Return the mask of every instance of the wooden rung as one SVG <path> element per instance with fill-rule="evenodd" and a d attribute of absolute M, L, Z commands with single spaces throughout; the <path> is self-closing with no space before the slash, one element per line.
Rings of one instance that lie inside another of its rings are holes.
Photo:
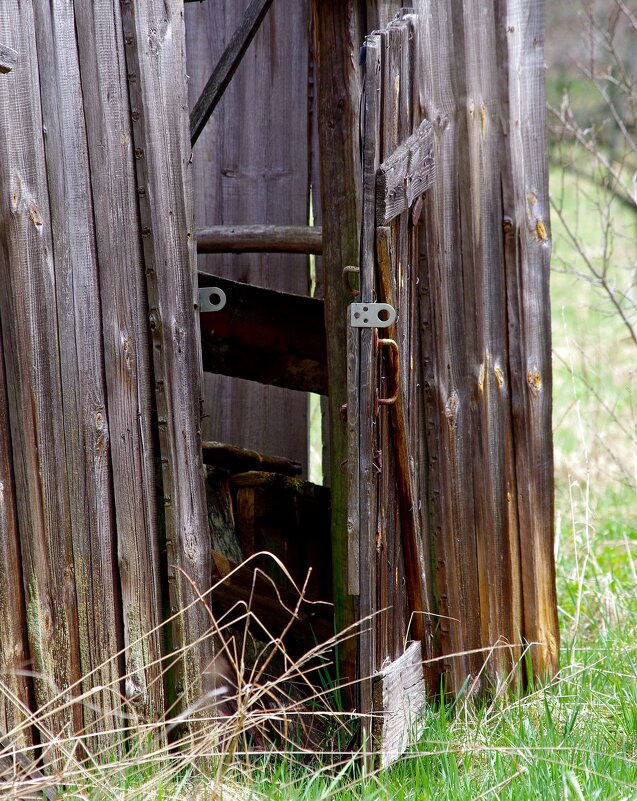
<path fill-rule="evenodd" d="M 263 225 L 232 225 L 230 226 L 213 226 L 200 229 L 196 232 L 198 253 L 226 253 L 267 252 L 313 254 L 323 254 L 322 227 Z"/>
<path fill-rule="evenodd" d="M 216 287 L 223 290 L 227 299 L 224 308 L 219 311 L 200 313 L 203 371 L 252 380 L 261 383 L 327 395 L 327 359 L 323 301 L 307 297 L 278 292 L 199 273 L 199 287 Z"/>
<path fill-rule="evenodd" d="M 206 441 L 202 443 L 203 461 L 207 465 L 220 467 L 232 473 L 242 473 L 254 470 L 260 470 L 292 476 L 300 475 L 302 471 L 302 464 L 283 457 L 263 455 L 255 451 L 213 441 Z"/>

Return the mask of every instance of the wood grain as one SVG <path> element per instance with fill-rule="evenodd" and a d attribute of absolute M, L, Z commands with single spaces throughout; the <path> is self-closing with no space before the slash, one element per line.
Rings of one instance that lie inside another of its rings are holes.
<path fill-rule="evenodd" d="M 478 566 L 476 556 L 476 518 L 474 501 L 473 400 L 475 389 L 474 367 L 469 360 L 475 328 L 473 317 L 473 270 L 472 235 L 463 206 L 470 187 L 465 120 L 457 93 L 464 82 L 463 18 L 457 9 L 423 0 L 415 5 L 419 15 L 417 47 L 418 59 L 417 116 L 426 116 L 434 126 L 434 152 L 437 179 L 424 197 L 419 275 L 423 376 L 425 402 L 434 571 L 441 652 L 450 656 L 441 664 L 451 689 L 460 690 L 467 676 L 478 676 L 482 666 L 482 654 L 465 652 L 482 646 Z"/>
<path fill-rule="evenodd" d="M 435 176 L 435 167 L 433 153 L 433 131 L 431 123 L 427 120 L 423 120 L 418 129 L 381 163 L 377 180 L 377 223 L 384 226 L 395 217 L 409 208 L 419 196 L 423 194 L 431 185 Z M 407 80 L 411 66 L 409 61 L 405 64 L 406 72 L 401 71 L 396 74 Z M 398 34 L 399 27 L 394 24 L 390 29 L 390 34 Z M 396 109 L 396 121 L 398 121 L 398 109 Z"/>
<path fill-rule="evenodd" d="M 36 4 L 35 15 L 43 122 L 46 132 L 46 165 L 51 214 L 64 431 L 65 474 L 68 490 L 79 626 L 79 655 L 85 693 L 95 686 L 105 688 L 83 709 L 86 731 L 113 731 L 119 721 L 120 705 L 115 689 L 119 689 L 119 674 L 116 656 L 121 647 L 121 627 L 117 611 L 115 563 L 116 551 L 110 456 L 110 433 L 106 402 L 97 263 L 86 130 L 77 48 L 58 44 L 75 42 L 75 17 L 73 5 L 56 6 Z M 104 745 L 116 745 L 112 735 L 97 740 Z"/>
<path fill-rule="evenodd" d="M 161 620 L 159 544 L 153 437 L 151 428 L 152 406 L 152 376 L 146 289 L 135 176 L 135 164 L 120 7 L 76 1 L 76 25 L 90 166 L 97 258 L 99 266 L 99 290 L 105 382 L 114 509 L 117 532 L 118 576 L 121 588 L 123 634 L 125 649 L 124 662 L 126 699 L 142 720 L 161 718 L 164 708 L 160 663 L 162 653 L 159 627 Z"/>
<path fill-rule="evenodd" d="M 35 678 L 35 698 L 38 705 L 54 704 L 43 735 L 45 742 L 67 731 L 79 731 L 83 724 L 81 707 L 74 705 L 61 706 L 56 700 L 60 691 L 65 701 L 78 694 L 80 673 L 78 623 L 75 591 L 72 534 L 66 474 L 62 391 L 59 360 L 50 356 L 59 352 L 53 248 L 40 99 L 40 90 L 33 6 L 9 1 L 0 17 L 0 39 L 23 55 L 19 67 L 0 81 L 0 192 L 4 224 L 1 230 L 0 307 L 9 408 L 17 511 L 19 520 L 29 644 Z M 59 752 L 49 752 L 49 758 L 55 763 Z"/>
<path fill-rule="evenodd" d="M 190 147 L 189 143 L 183 3 L 173 0 L 139 4 L 127 1 L 121 5 L 131 106 L 143 249 L 149 307 L 161 465 L 170 608 L 171 615 L 181 612 L 172 625 L 173 648 L 186 649 L 174 690 L 185 708 L 198 701 L 203 692 L 214 689 L 216 677 L 226 669 L 218 663 L 215 670 L 205 671 L 216 655 L 213 639 L 205 636 L 210 628 L 209 613 L 197 597 L 209 589 L 212 574 L 201 451 L 200 416 L 201 379 L 200 342 L 196 314 L 197 292 Z"/>
<path fill-rule="evenodd" d="M 551 424 L 552 392 L 549 277 L 551 244 L 547 172 L 544 67 L 545 3 L 539 0 L 525 4 L 512 0 L 496 4 L 498 18 L 504 21 L 500 31 L 502 73 L 507 77 L 507 90 L 502 99 L 508 146 L 503 153 L 502 179 L 504 247 L 506 276 L 511 398 L 515 443 L 517 503 L 519 519 L 523 604 L 524 637 L 529 642 L 539 643 L 531 651 L 534 671 L 539 675 L 550 675 L 557 671 L 559 648 L 553 540 L 554 506 L 552 431 Z"/>
<path fill-rule="evenodd" d="M 30 658 L 27 639 L 26 612 L 22 575 L 22 570 L 12 457 L 8 398 L 5 378 L 2 333 L 0 328 L 0 676 L 3 683 L 3 696 L 0 705 L 0 733 L 15 732 L 12 738 L 12 745 L 19 750 L 30 745 L 33 736 L 24 711 L 29 708 L 33 691 L 33 684 L 24 672 L 29 668 Z M 9 693 L 13 695 L 15 700 L 10 699 Z"/>
<path fill-rule="evenodd" d="M 347 401 L 347 307 L 352 299 L 351 290 L 343 282 L 343 270 L 347 265 L 358 265 L 361 205 L 361 174 L 359 144 L 359 121 L 361 78 L 357 55 L 364 31 L 360 4 L 351 0 L 313 0 L 312 8 L 316 48 L 317 110 L 319 122 L 319 140 L 321 207 L 324 250 L 322 260 L 324 280 L 329 387 L 329 446 L 332 511 L 332 540 L 335 614 L 337 631 L 353 624 L 359 618 L 359 611 L 347 588 L 347 530 L 348 524 L 347 475 L 343 468 L 347 457 L 347 427 L 341 416 L 341 408 Z M 345 682 L 356 677 L 356 643 L 351 639 L 342 645 L 339 652 L 340 676 Z M 354 698 L 345 699 L 354 707 Z"/>
<path fill-rule="evenodd" d="M 214 226 L 198 229 L 196 233 L 198 253 L 221 253 L 268 252 L 316 254 L 322 254 L 322 231 L 321 227 L 258 225 L 244 225 L 240 226 Z"/>

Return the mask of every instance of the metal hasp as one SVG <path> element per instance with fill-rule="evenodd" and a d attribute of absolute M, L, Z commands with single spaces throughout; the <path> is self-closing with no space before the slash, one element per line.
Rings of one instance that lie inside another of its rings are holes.
<path fill-rule="evenodd" d="M 199 289 L 199 308 L 200 312 L 215 312 L 220 311 L 226 306 L 226 294 L 221 288 L 215 287 L 203 287 Z"/>
<path fill-rule="evenodd" d="M 350 326 L 360 328 L 386 328 L 392 325 L 396 321 L 397 313 L 393 306 L 387 303 L 352 303 L 350 306 Z"/>

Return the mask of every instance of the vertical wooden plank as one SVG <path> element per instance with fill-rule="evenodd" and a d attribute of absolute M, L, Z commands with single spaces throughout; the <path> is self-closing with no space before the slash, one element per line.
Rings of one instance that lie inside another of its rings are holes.
<path fill-rule="evenodd" d="M 461 206 L 467 187 L 466 145 L 462 128 L 463 120 L 458 110 L 462 91 L 461 72 L 463 63 L 461 17 L 456 28 L 454 11 L 447 5 L 420 0 L 416 8 L 422 16 L 418 46 L 418 108 L 414 110 L 417 117 L 425 116 L 434 124 L 436 180 L 423 199 L 423 257 L 419 266 L 425 398 L 432 511 L 432 532 L 441 650 L 450 657 L 443 664 L 443 671 L 449 674 L 451 689 L 459 690 L 467 676 L 478 676 L 483 655 L 466 653 L 482 644 L 479 601 L 473 475 L 471 386 L 473 381 L 467 365 L 467 341 L 472 335 L 466 315 L 467 295 L 465 279 L 470 286 L 472 274 L 471 251 L 462 246 Z"/>
<path fill-rule="evenodd" d="M 346 425 L 342 422 L 341 407 L 347 402 L 346 343 L 347 307 L 352 297 L 343 280 L 343 268 L 359 263 L 361 176 L 359 142 L 359 109 L 361 88 L 358 54 L 362 33 L 361 10 L 355 0 L 314 0 L 312 5 L 316 43 L 321 193 L 324 250 L 325 308 L 328 351 L 330 440 L 329 444 L 332 517 L 332 549 L 334 569 L 335 622 L 338 630 L 354 623 L 360 613 L 347 589 L 347 477 L 341 466 L 348 458 Z M 346 681 L 356 678 L 356 643 L 351 640 L 341 647 L 339 659 L 341 677 Z M 361 587 L 365 586 L 361 572 Z"/>
<path fill-rule="evenodd" d="M 405 634 L 407 613 L 404 587 L 397 582 L 403 563 L 401 551 L 401 535 L 402 521 L 398 521 L 397 507 L 399 500 L 396 489 L 396 462 L 392 445 L 395 432 L 390 429 L 395 409 L 380 406 L 378 414 L 378 440 L 377 449 L 380 453 L 378 482 L 377 559 L 376 570 L 378 618 L 376 622 L 378 635 L 376 669 L 387 659 L 394 659 L 401 654 Z M 380 162 L 396 148 L 399 142 L 398 123 L 398 101 L 400 90 L 400 63 L 399 58 L 400 38 L 397 30 L 391 27 L 378 35 L 382 53 L 382 75 L 379 89 L 380 93 L 379 127 L 377 131 Z M 379 355 L 380 379 L 378 385 L 378 394 L 385 397 L 392 393 L 393 373 L 392 362 L 396 357 L 383 349 Z M 393 332 L 377 331 L 378 336 L 396 338 L 395 326 Z M 379 262 L 376 276 L 379 286 L 383 285 L 382 270 Z M 392 275 L 392 267 L 387 261 L 385 274 Z M 371 136 L 366 127 L 365 136 Z M 365 91 L 374 91 L 371 87 Z"/>
<path fill-rule="evenodd" d="M 5 3 L 5 13 L 0 16 L 0 39 L 20 53 L 15 69 L 0 82 L 0 200 L 4 224 L 0 229 L 0 308 L 9 405 L 17 506 L 23 564 L 29 645 L 34 669 L 36 702 L 42 707 L 60 695 L 46 722 L 53 737 L 82 727 L 82 712 L 79 706 L 63 706 L 70 698 L 68 688 L 80 678 L 79 645 L 69 502 L 66 482 L 61 478 L 66 474 L 60 362 L 50 356 L 59 352 L 54 263 L 44 145 L 33 6 L 15 1 Z"/>
<path fill-rule="evenodd" d="M 0 703 L 0 735 L 16 729 L 11 741 L 19 749 L 31 744 L 32 734 L 19 704 L 29 709 L 33 689 L 31 681 L 22 671 L 29 668 L 29 655 L 27 639 L 25 598 L 22 580 L 22 566 L 12 462 L 8 400 L 5 377 L 2 332 L 0 327 L 0 678 L 17 700 L 18 704 L 12 702 L 4 692 Z"/>
<path fill-rule="evenodd" d="M 35 15 L 43 125 L 46 131 L 46 160 L 50 203 L 55 276 L 65 442 L 65 473 L 68 487 L 79 626 L 80 665 L 83 675 L 93 674 L 82 684 L 85 692 L 98 685 L 105 689 L 83 708 L 87 731 L 113 731 L 119 720 L 119 703 L 113 689 L 119 689 L 117 655 L 120 648 L 121 627 L 115 610 L 115 538 L 109 453 L 110 434 L 106 406 L 97 267 L 91 197 L 91 184 L 77 51 L 73 5 L 57 3 L 35 5 Z"/>
<path fill-rule="evenodd" d="M 133 129 L 143 247 L 149 305 L 162 478 L 170 608 L 171 613 L 183 612 L 172 626 L 173 648 L 189 648 L 179 667 L 175 692 L 185 707 L 199 700 L 203 691 L 215 685 L 215 672 L 205 672 L 214 657 L 214 641 L 204 636 L 211 625 L 204 605 L 197 602 L 197 591 L 205 592 L 211 584 L 212 569 L 205 500 L 200 429 L 200 347 L 196 309 L 196 269 L 194 249 L 190 145 L 189 141 L 183 3 L 178 0 L 152 0 L 146 3 L 123 0 L 122 14 Z"/>
<path fill-rule="evenodd" d="M 500 120 L 500 94 L 497 40 L 497 21 L 493 5 L 475 0 L 465 0 L 463 7 L 465 26 L 466 121 L 469 159 L 467 181 L 467 193 L 464 197 L 474 272 L 472 293 L 475 310 L 475 338 L 469 341 L 468 368 L 477 386 L 474 396 L 476 423 L 473 427 L 474 473 L 478 567 L 483 645 L 488 646 L 501 642 L 519 643 L 522 628 L 517 517 L 508 515 L 508 507 L 515 502 L 514 455 L 510 400 L 510 381 L 507 366 L 507 323 L 505 275 L 503 265 L 500 154 L 506 147 Z M 488 672 L 497 683 L 507 677 L 520 648 L 495 650 L 489 658 Z"/>
<path fill-rule="evenodd" d="M 161 614 L 157 501 L 151 417 L 152 412 L 150 350 L 144 266 L 139 229 L 131 122 L 119 4 L 108 5 L 76 0 L 75 13 L 89 156 L 93 178 L 91 185 L 95 216 L 96 252 L 99 265 L 99 290 L 110 437 L 114 505 L 117 528 L 117 549 L 122 601 L 126 680 L 123 685 L 126 699 L 142 720 L 161 718 L 164 707 L 160 663 L 162 653 L 159 627 Z"/>
<path fill-rule="evenodd" d="M 193 151 L 195 214 L 196 225 L 268 223 L 307 225 L 309 212 L 310 164 L 308 101 L 309 65 L 309 0 L 278 0 L 272 6 L 223 97 Z M 290 458 L 302 464 L 306 475 L 308 460 L 307 394 L 206 373 L 204 435 L 208 438 Z M 190 4 L 185 7 L 190 106 L 194 105 L 222 50 L 241 19 L 248 0 Z M 199 256 L 199 268 L 230 279 L 303 295 L 308 294 L 308 258 L 303 255 L 265 254 L 223 254 Z"/>
<path fill-rule="evenodd" d="M 496 6 L 500 37 L 502 72 L 500 86 L 508 88 L 502 93 L 507 147 L 503 154 L 502 184 L 509 336 L 509 362 L 515 442 L 517 493 L 519 516 L 523 603 L 524 636 L 527 641 L 541 643 L 531 650 L 534 670 L 540 675 L 553 674 L 557 668 L 559 646 L 553 542 L 554 501 L 551 416 L 552 399 L 549 276 L 551 241 L 549 214 L 545 111 L 544 60 L 545 1 L 499 0 Z"/>
<path fill-rule="evenodd" d="M 373 329 L 361 329 L 360 340 L 360 522 L 360 545 L 361 583 L 360 610 L 361 618 L 377 615 L 377 564 L 378 476 L 379 464 L 376 404 L 377 375 L 376 358 L 376 342 L 377 332 Z M 375 300 L 376 283 L 375 254 L 375 208 L 376 174 L 380 161 L 380 136 L 383 44 L 381 34 L 367 36 L 365 42 L 366 53 L 363 131 L 363 156 L 360 273 L 362 302 Z M 378 621 L 372 618 L 369 627 L 361 633 L 359 640 L 360 708 L 363 713 L 371 712 L 373 707 L 372 688 L 372 675 L 380 668 L 377 635 Z"/>

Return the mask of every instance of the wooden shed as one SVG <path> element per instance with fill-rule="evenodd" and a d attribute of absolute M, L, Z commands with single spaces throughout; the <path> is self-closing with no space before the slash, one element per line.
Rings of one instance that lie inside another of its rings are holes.
<path fill-rule="evenodd" d="M 532 668 L 540 676 L 556 670 L 558 645 L 553 548 L 550 319 L 548 285 L 550 250 L 544 103 L 544 0 L 417 0 L 412 9 L 382 0 L 122 0 L 121 4 L 6 1 L 0 24 L 0 662 L 0 733 L 51 742 L 62 732 L 91 731 L 108 743 L 126 705 L 144 720 L 162 718 L 172 706 L 195 708 L 214 680 L 215 648 L 209 610 L 220 614 L 252 588 L 249 565 L 212 594 L 210 588 L 244 559 L 264 549 L 277 555 L 299 585 L 312 567 L 306 597 L 334 605 L 298 609 L 297 648 L 363 620 L 360 631 L 338 648 L 339 678 L 350 683 L 349 705 L 366 715 L 378 713 L 380 737 L 388 738 L 395 697 L 417 704 L 440 689 L 484 691 Z M 324 479 L 309 481 L 309 439 L 322 429 Z M 161 666 L 171 653 L 181 654 L 167 683 Z M 292 591 L 289 579 L 275 569 L 270 574 L 283 593 Z M 37 732 L 24 724 L 30 711 L 41 710 Z M 262 608 L 276 619 L 276 602 L 261 593 Z M 309 424 L 310 392 L 323 423 Z M 97 692 L 99 703 L 59 703 Z"/>

